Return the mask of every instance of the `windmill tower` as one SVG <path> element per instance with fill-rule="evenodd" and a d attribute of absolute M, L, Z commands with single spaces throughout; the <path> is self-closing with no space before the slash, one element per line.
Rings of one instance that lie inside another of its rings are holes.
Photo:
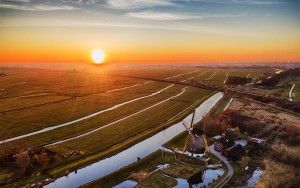
<path fill-rule="evenodd" d="M 194 122 L 195 111 L 193 112 L 191 123 L 189 127 L 184 121 L 183 124 L 188 132 L 188 135 L 184 149 L 184 152 L 189 152 L 193 155 L 194 154 L 202 154 L 208 151 L 208 147 L 206 137 L 203 131 L 199 128 L 194 128 L 193 124 Z"/>

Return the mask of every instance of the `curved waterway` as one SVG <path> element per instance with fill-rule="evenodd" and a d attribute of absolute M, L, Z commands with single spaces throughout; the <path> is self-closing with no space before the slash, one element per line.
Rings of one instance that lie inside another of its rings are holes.
<path fill-rule="evenodd" d="M 142 158 L 147 156 L 153 152 L 161 148 L 162 145 L 170 140 L 177 135 L 185 131 L 186 130 L 183 124 L 183 121 L 187 122 L 191 122 L 192 114 L 189 114 L 185 119 L 154 135 L 140 142 L 117 154 L 94 163 L 88 166 L 82 168 L 76 171 L 70 173 L 66 176 L 64 176 L 43 187 L 50 188 L 64 188 L 77 187 L 107 175 L 120 169 L 121 168 L 137 161 L 137 157 Z M 199 122 L 215 105 L 222 97 L 224 93 L 220 92 L 215 94 L 209 98 L 197 107 L 194 119 L 194 124 Z"/>

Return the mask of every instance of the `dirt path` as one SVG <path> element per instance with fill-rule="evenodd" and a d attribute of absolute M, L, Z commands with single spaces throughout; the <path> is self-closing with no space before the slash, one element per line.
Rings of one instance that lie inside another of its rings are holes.
<path fill-rule="evenodd" d="M 206 81 L 210 80 L 217 72 L 214 72 L 212 75 L 205 80 Z"/>
<path fill-rule="evenodd" d="M 225 84 L 228 78 L 229 74 L 227 72 L 226 77 L 223 82 Z"/>
<path fill-rule="evenodd" d="M 184 73 L 173 76 L 165 78 L 165 79 L 169 79 L 178 77 L 184 75 L 186 75 L 196 72 L 200 71 L 198 70 L 194 71 L 193 71 L 186 73 Z"/>

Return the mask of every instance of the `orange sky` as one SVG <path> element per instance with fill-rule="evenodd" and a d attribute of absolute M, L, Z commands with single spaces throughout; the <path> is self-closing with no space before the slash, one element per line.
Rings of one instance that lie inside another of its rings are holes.
<path fill-rule="evenodd" d="M 170 0 L 162 1 L 134 1 L 128 0 L 128 4 L 120 5 L 117 0 L 108 0 L 106 5 L 98 4 L 91 6 L 83 4 L 69 4 L 58 6 L 46 0 L 47 6 L 29 1 L 25 4 L 0 4 L 0 63 L 39 63 L 80 62 L 89 63 L 91 59 L 90 54 L 93 49 L 102 48 L 107 54 L 106 62 L 178 62 L 182 63 L 191 62 L 233 62 L 278 61 L 300 61 L 300 24 L 298 24 L 299 12 L 297 12 L 298 3 L 294 4 L 279 1 L 280 4 L 271 2 L 262 4 L 250 0 L 245 3 L 237 3 L 233 1 L 225 5 L 219 1 L 192 4 L 186 1 L 176 3 Z"/>

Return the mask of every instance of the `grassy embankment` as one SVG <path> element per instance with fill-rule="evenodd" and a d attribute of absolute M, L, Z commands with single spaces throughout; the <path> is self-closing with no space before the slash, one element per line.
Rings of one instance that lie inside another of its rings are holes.
<path fill-rule="evenodd" d="M 150 175 L 150 177 L 140 184 L 139 184 L 135 187 L 140 188 L 150 188 L 148 187 L 154 188 L 169 187 L 173 187 L 177 185 L 177 181 L 168 177 L 164 176 L 162 173 L 158 172 L 154 173 L 155 174 Z"/>

